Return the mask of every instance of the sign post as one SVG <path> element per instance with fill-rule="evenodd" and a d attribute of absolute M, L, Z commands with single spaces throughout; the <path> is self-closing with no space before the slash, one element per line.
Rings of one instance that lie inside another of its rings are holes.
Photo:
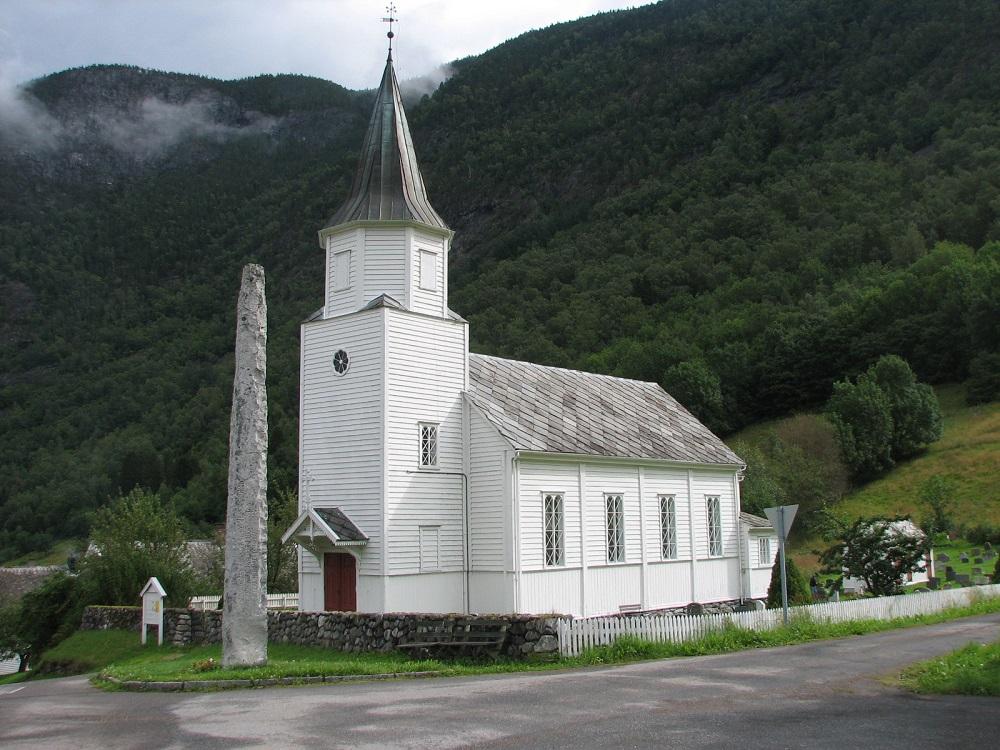
<path fill-rule="evenodd" d="M 151 577 L 145 585 L 140 594 L 142 601 L 141 643 L 146 645 L 148 625 L 153 625 L 157 626 L 158 640 L 158 645 L 163 645 L 163 600 L 166 593 L 156 577 Z"/>
<path fill-rule="evenodd" d="M 767 508 L 763 511 L 776 530 L 778 535 L 781 577 L 782 603 L 783 609 L 783 624 L 788 625 L 788 601 L 786 567 L 786 551 L 785 542 L 798 508 L 798 504 L 792 505 Z"/>

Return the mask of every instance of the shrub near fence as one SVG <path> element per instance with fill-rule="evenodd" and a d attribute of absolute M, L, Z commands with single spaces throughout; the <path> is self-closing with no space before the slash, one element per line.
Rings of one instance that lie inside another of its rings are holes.
<path fill-rule="evenodd" d="M 757 631 L 769 630 L 783 625 L 782 609 L 766 610 L 720 614 L 671 616 L 661 615 L 610 616 L 559 620 L 557 627 L 561 656 L 576 656 L 589 648 L 610 644 L 622 636 L 632 636 L 647 641 L 680 643 L 693 640 L 724 628 L 730 623 L 735 626 Z M 822 603 L 792 608 L 795 615 L 804 615 L 817 622 L 834 623 L 868 619 L 883 620 L 936 613 L 951 607 L 968 605 L 980 596 L 1000 596 L 1000 584 L 907 595 Z"/>

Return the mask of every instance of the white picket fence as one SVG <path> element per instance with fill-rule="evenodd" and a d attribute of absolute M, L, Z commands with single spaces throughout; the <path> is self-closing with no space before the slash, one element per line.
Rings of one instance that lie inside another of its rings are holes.
<path fill-rule="evenodd" d="M 299 595 L 296 593 L 267 594 L 267 609 L 298 609 Z M 213 610 L 218 609 L 220 597 L 218 595 L 210 596 L 196 596 L 191 598 L 188 605 L 190 609 L 201 610 Z"/>
<path fill-rule="evenodd" d="M 618 615 L 560 620 L 557 624 L 561 656 L 576 656 L 588 648 L 612 643 L 621 636 L 633 636 L 647 641 L 681 643 L 724 628 L 727 624 L 758 631 L 773 629 L 783 623 L 781 608 L 726 614 L 682 615 Z M 807 616 L 816 622 L 836 623 L 855 620 L 874 619 L 884 620 L 933 613 L 952 607 L 967 605 L 978 597 L 1000 596 L 1000 584 L 895 596 L 822 603 L 797 607 L 790 610 L 791 618 Z"/>

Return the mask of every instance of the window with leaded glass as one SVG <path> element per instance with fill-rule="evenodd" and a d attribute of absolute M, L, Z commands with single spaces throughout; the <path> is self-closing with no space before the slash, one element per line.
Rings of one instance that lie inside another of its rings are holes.
<path fill-rule="evenodd" d="M 543 498 L 544 526 L 545 566 L 564 566 L 564 530 L 563 507 L 563 495 L 558 493 L 546 493 Z"/>
<path fill-rule="evenodd" d="M 438 464 L 438 425 L 422 423 L 419 426 L 419 466 L 422 468 L 437 468 Z"/>
<path fill-rule="evenodd" d="M 674 559 L 678 558 L 677 537 L 676 501 L 673 495 L 659 495 L 660 511 L 661 543 L 661 554 L 663 559 Z"/>
<path fill-rule="evenodd" d="M 623 562 L 625 557 L 624 519 L 623 496 L 618 494 L 607 494 L 606 499 L 606 524 L 607 562 Z"/>
<path fill-rule="evenodd" d="M 721 556 L 723 552 L 722 529 L 720 498 L 717 496 L 706 496 L 709 551 L 709 556 Z"/>

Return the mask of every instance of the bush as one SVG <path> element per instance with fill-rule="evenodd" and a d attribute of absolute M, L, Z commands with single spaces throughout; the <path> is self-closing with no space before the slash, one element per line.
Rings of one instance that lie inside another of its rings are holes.
<path fill-rule="evenodd" d="M 988 543 L 995 545 L 1000 545 L 1000 527 L 994 526 L 987 523 L 983 523 L 973 526 L 969 526 L 963 527 L 961 536 L 974 545 L 982 545 Z"/>
<path fill-rule="evenodd" d="M 17 635 L 28 646 L 21 656 L 30 660 L 69 635 L 79 627 L 83 606 L 80 595 L 78 578 L 60 572 L 45 580 L 41 586 L 25 594 L 20 601 L 15 627 Z"/>
<path fill-rule="evenodd" d="M 804 575 L 792 559 L 788 558 L 786 564 L 786 582 L 789 605 L 801 605 L 810 604 L 812 600 L 811 591 Z M 772 608 L 782 607 L 780 553 L 776 558 L 772 569 L 770 582 L 767 595 L 767 607 Z"/>
<path fill-rule="evenodd" d="M 923 559 L 929 548 L 929 539 L 922 531 L 908 523 L 907 519 L 859 518 L 851 524 L 831 519 L 832 527 L 827 536 L 832 544 L 821 556 L 825 572 L 840 573 L 862 580 L 868 592 L 876 596 L 886 596 L 901 593 L 905 576 L 909 573 L 923 571 Z"/>

